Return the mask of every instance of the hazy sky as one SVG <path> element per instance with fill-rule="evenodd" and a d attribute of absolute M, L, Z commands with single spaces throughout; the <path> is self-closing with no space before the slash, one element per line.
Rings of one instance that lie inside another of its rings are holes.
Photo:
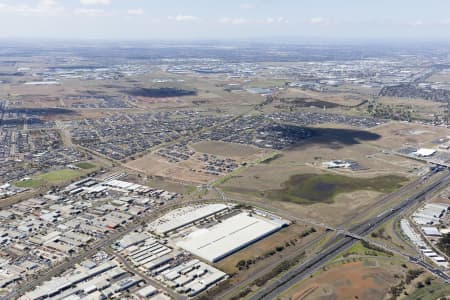
<path fill-rule="evenodd" d="M 24 38 L 125 39 L 209 39 L 295 37 L 328 38 L 409 38 L 450 39 L 450 0 L 247 0 L 83 0 L 0 0 L 0 38 Z"/>

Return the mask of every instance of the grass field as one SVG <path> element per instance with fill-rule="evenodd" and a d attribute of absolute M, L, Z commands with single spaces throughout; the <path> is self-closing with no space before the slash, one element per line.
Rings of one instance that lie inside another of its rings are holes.
<path fill-rule="evenodd" d="M 413 300 L 421 299 L 419 300 L 432 300 L 439 299 L 442 297 L 446 297 L 450 296 L 450 285 L 439 281 L 433 278 L 430 285 L 425 284 L 423 288 L 416 288 L 413 292 L 408 295 L 400 298 L 402 299 Z M 444 298 L 447 299 L 449 298 Z"/>
<path fill-rule="evenodd" d="M 367 248 L 362 242 L 356 242 L 351 248 L 337 256 L 333 261 L 338 261 L 342 259 L 344 259 L 350 256 L 385 256 L 387 257 L 392 256 L 385 252 Z"/>
<path fill-rule="evenodd" d="M 48 173 L 42 174 L 36 176 L 30 180 L 20 181 L 15 183 L 16 187 L 29 188 L 37 188 L 43 186 L 47 184 L 55 184 L 65 182 L 72 179 L 76 178 L 82 174 L 82 172 L 74 170 L 68 169 L 60 169 L 62 170 L 52 171 Z"/>
<path fill-rule="evenodd" d="M 75 164 L 76 167 L 83 169 L 92 169 L 96 167 L 97 166 L 91 163 L 86 162 L 82 162 L 80 163 Z"/>
<path fill-rule="evenodd" d="M 30 179 L 32 180 L 28 180 L 20 181 L 15 183 L 15 186 L 22 188 L 37 188 L 43 185 L 43 182 L 40 180 Z"/>
<path fill-rule="evenodd" d="M 284 183 L 282 189 L 273 190 L 266 193 L 269 199 L 292 202 L 301 204 L 324 203 L 332 203 L 335 196 L 341 193 L 347 193 L 362 190 L 371 190 L 384 193 L 392 192 L 401 186 L 407 179 L 399 176 L 390 175 L 371 178 L 357 178 L 334 174 L 302 174 L 292 176 L 289 180 Z"/>
<path fill-rule="evenodd" d="M 371 235 L 371 239 L 388 245 L 404 253 L 411 255 L 414 255 L 418 252 L 407 238 L 403 236 L 403 232 L 400 228 L 400 218 L 395 218 L 385 223 L 379 227 L 374 231 L 374 235 Z"/>

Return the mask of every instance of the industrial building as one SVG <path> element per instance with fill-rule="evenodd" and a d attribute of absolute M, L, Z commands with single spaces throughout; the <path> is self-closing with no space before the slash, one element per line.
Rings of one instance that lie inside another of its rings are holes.
<path fill-rule="evenodd" d="M 120 299 L 123 292 L 129 293 L 131 292 L 141 299 L 151 299 L 159 295 L 161 299 L 165 299 L 158 289 L 148 284 L 142 287 L 143 278 L 137 275 L 132 274 L 123 269 L 117 261 L 113 260 L 102 261 L 98 266 L 94 261 L 89 259 L 84 261 L 79 265 L 74 268 L 71 272 L 61 276 L 52 278 L 20 298 L 22 300 L 53 300 L 68 299 L 72 300 L 87 299 L 99 300 L 104 299 Z"/>
<path fill-rule="evenodd" d="M 181 294 L 186 294 L 190 297 L 195 296 L 217 283 L 227 278 L 227 274 L 196 259 L 190 260 L 175 266 L 171 266 L 159 274 L 157 278 L 167 286 L 174 289 Z"/>
<path fill-rule="evenodd" d="M 436 152 L 436 150 L 435 149 L 421 148 L 414 152 L 413 154 L 419 157 L 429 157 L 435 154 Z"/>
<path fill-rule="evenodd" d="M 181 228 L 191 224 L 197 221 L 217 214 L 230 209 L 231 206 L 226 204 L 208 204 L 210 205 L 191 206 L 178 209 L 172 211 L 150 224 L 150 229 L 154 231 L 157 235 L 165 235 L 173 231 Z"/>
<path fill-rule="evenodd" d="M 108 279 L 112 277 L 111 273 L 106 273 L 113 269 L 117 270 L 121 269 L 113 261 L 108 261 L 103 264 L 90 269 L 81 268 L 75 272 L 61 277 L 56 277 L 51 280 L 46 282 L 32 291 L 27 293 L 24 297 L 24 299 L 45 299 L 63 295 L 67 297 L 80 291 L 84 291 L 86 286 L 89 286 L 88 291 L 93 284 L 90 282 L 86 284 L 87 281 L 94 278 Z M 95 290 L 105 285 L 96 282 L 95 286 Z M 102 273 L 104 277 L 98 276 Z"/>
<path fill-rule="evenodd" d="M 427 203 L 421 208 L 416 211 L 413 215 L 413 219 L 417 224 L 422 225 L 429 225 L 438 224 L 440 219 L 445 215 L 450 206 L 446 204 L 440 203 Z"/>
<path fill-rule="evenodd" d="M 196 259 L 193 259 L 165 245 L 163 241 L 154 236 L 147 235 L 146 240 L 136 239 L 136 233 L 130 233 L 123 238 L 118 244 L 120 251 L 126 258 L 129 262 L 141 271 L 158 280 L 171 289 L 175 289 L 177 293 L 193 296 L 199 294 L 223 279 L 227 278 L 227 274 Z M 144 297 L 149 297 L 156 290 L 149 287 L 136 293 Z M 134 243 L 128 243 L 127 247 L 123 248 L 119 245 L 124 239 L 132 241 Z"/>
<path fill-rule="evenodd" d="M 436 253 L 435 250 L 431 249 L 429 243 L 425 242 L 421 235 L 417 233 L 406 219 L 402 219 L 400 222 L 400 226 L 402 231 L 415 246 L 421 251 L 423 255 L 429 258 L 437 265 L 445 267 L 448 267 L 448 263 L 446 259 Z"/>
<path fill-rule="evenodd" d="M 223 221 L 209 228 L 204 228 L 196 230 L 185 238 L 177 242 L 177 246 L 182 248 L 202 258 L 211 262 L 216 262 L 249 245 L 281 229 L 290 223 L 286 220 L 275 218 L 270 219 L 252 215 L 246 212 L 242 212 Z"/>

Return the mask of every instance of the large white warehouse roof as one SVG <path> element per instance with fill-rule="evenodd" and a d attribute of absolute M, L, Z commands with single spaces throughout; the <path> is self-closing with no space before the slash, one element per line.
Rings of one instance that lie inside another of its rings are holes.
<path fill-rule="evenodd" d="M 436 153 L 436 151 L 435 149 L 421 148 L 422 149 L 418 149 L 414 154 L 420 157 L 426 157 L 431 156 Z"/>
<path fill-rule="evenodd" d="M 178 246 L 198 256 L 211 262 L 215 262 L 227 256 L 272 233 L 277 231 L 288 224 L 288 222 L 280 219 L 274 220 L 265 219 L 258 216 L 250 216 L 246 213 L 240 213 L 221 222 L 207 229 L 200 229 L 193 232 L 186 238 L 177 243 Z"/>
<path fill-rule="evenodd" d="M 155 221 L 150 224 L 150 228 L 154 230 L 157 234 L 162 235 L 166 234 L 172 231 L 190 224 L 196 221 L 213 215 L 229 208 L 230 206 L 226 204 L 208 204 L 210 205 L 194 206 L 185 207 L 178 209 L 174 210 Z"/>

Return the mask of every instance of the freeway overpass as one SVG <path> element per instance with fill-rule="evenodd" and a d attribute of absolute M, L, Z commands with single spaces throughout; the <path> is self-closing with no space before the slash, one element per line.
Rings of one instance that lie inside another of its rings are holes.
<path fill-rule="evenodd" d="M 306 278 L 311 275 L 324 265 L 335 257 L 340 253 L 350 248 L 357 240 L 362 239 L 377 227 L 405 211 L 415 204 L 425 200 L 426 196 L 440 189 L 450 182 L 450 174 L 449 170 L 444 170 L 447 174 L 420 191 L 393 207 L 385 213 L 379 215 L 351 228 L 347 231 L 342 231 L 342 235 L 338 236 L 333 244 L 319 253 L 315 256 L 292 268 L 285 273 L 278 279 L 256 292 L 250 299 L 253 300 L 267 300 L 276 298 L 278 295 L 284 292 L 301 280 Z M 407 257 L 410 261 L 423 267 L 444 281 L 450 283 L 450 277 L 442 271 L 415 257 Z"/>

